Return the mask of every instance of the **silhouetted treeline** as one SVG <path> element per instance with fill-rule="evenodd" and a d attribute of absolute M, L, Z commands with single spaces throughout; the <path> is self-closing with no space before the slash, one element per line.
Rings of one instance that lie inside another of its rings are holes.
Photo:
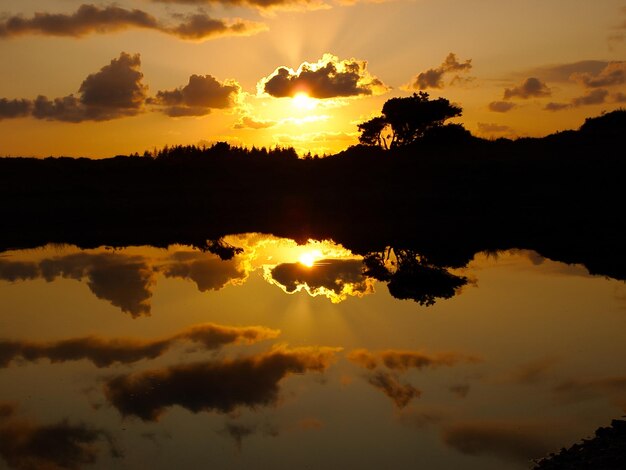
<path fill-rule="evenodd" d="M 443 127 L 412 144 L 388 150 L 375 146 L 355 146 L 331 157 L 299 159 L 293 149 L 242 149 L 221 142 L 210 147 L 172 147 L 140 156 L 122 156 L 101 160 L 61 158 L 0 158 L 0 249 L 37 246 L 52 242 L 72 243 L 82 246 L 188 243 L 199 246 L 230 233 L 263 232 L 303 240 L 310 238 L 331 238 L 360 254 L 380 253 L 390 246 L 423 254 L 432 266 L 462 266 L 478 251 L 527 247 L 555 260 L 584 263 L 591 271 L 626 280 L 625 222 L 624 217 L 626 160 L 624 149 L 626 111 L 617 111 L 588 121 L 577 131 L 567 131 L 539 139 L 482 140 L 457 127 Z"/>

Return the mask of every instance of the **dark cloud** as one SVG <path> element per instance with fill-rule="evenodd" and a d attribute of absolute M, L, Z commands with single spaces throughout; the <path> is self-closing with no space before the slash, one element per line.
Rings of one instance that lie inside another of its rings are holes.
<path fill-rule="evenodd" d="M 150 100 L 151 103 L 162 106 L 162 111 L 166 114 L 173 117 L 182 116 L 197 116 L 209 114 L 212 109 L 221 109 L 233 107 L 241 90 L 240 85 L 233 81 L 221 83 L 210 75 L 192 75 L 189 79 L 189 83 L 183 87 L 168 91 L 158 91 L 155 99 Z"/>
<path fill-rule="evenodd" d="M 218 361 L 209 361 L 178 365 L 126 375 L 120 375 L 109 380 L 104 387 L 105 394 L 110 403 L 124 416 L 136 416 L 145 421 L 157 421 L 166 408 L 177 405 L 195 413 L 203 411 L 231 412 L 240 407 L 254 408 L 275 405 L 279 397 L 279 384 L 286 377 L 292 374 L 303 374 L 310 371 L 323 372 L 331 363 L 337 350 L 329 348 L 277 348 L 268 352 L 254 356 Z"/>
<path fill-rule="evenodd" d="M 468 362 L 472 363 L 480 361 L 476 357 L 449 352 L 443 353 L 431 354 L 415 351 L 388 350 L 376 352 L 371 352 L 365 349 L 357 349 L 348 354 L 348 359 L 364 368 L 372 370 L 382 365 L 391 370 L 404 372 L 412 368 L 418 369 L 433 368 L 444 366 L 453 366 L 462 362 Z"/>
<path fill-rule="evenodd" d="M 533 97 L 538 98 L 551 96 L 551 91 L 544 82 L 534 77 L 532 77 L 525 80 L 521 85 L 511 88 L 506 88 L 504 92 L 503 99 L 508 100 L 514 98 L 528 99 Z"/>
<path fill-rule="evenodd" d="M 170 337 L 156 340 L 146 340 L 122 338 L 110 339 L 92 336 L 45 342 L 0 340 L 0 367 L 6 367 L 16 359 L 35 361 L 45 358 L 54 363 L 87 359 L 99 367 L 107 367 L 115 363 L 132 363 L 144 359 L 153 359 L 160 356 L 176 344 L 181 342 L 192 343 L 206 350 L 214 350 L 229 344 L 242 343 L 250 344 L 262 340 L 275 338 L 279 335 L 279 331 L 259 326 L 245 327 L 233 327 L 211 324 L 194 325 Z"/>
<path fill-rule="evenodd" d="M 605 102 L 608 95 L 608 91 L 604 89 L 595 89 L 583 96 L 574 98 L 571 103 L 573 107 L 577 107 L 581 106 L 590 105 L 601 104 Z"/>
<path fill-rule="evenodd" d="M 543 109 L 547 111 L 560 111 L 565 109 L 574 108 L 582 106 L 602 104 L 606 102 L 609 94 L 607 90 L 599 88 L 600 89 L 594 89 L 582 96 L 573 98 L 569 103 L 549 102 Z"/>
<path fill-rule="evenodd" d="M 156 3 L 176 4 L 187 5 L 204 5 L 219 4 L 227 6 L 247 6 L 262 9 L 274 10 L 287 9 L 315 9 L 324 7 L 325 3 L 321 0 L 150 0 Z"/>
<path fill-rule="evenodd" d="M 517 106 L 516 104 L 509 101 L 495 101 L 490 103 L 489 103 L 488 107 L 490 111 L 496 112 L 505 113 Z"/>
<path fill-rule="evenodd" d="M 626 103 L 626 93 L 619 92 L 612 94 L 612 99 L 614 103 Z"/>
<path fill-rule="evenodd" d="M 79 280 L 86 278 L 88 287 L 98 298 L 106 300 L 123 311 L 134 316 L 149 315 L 151 309 L 150 302 L 153 287 L 156 282 L 156 276 L 154 271 L 143 257 L 112 253 L 91 254 L 87 253 L 77 253 L 62 257 L 43 260 L 40 264 L 41 274 L 48 282 L 57 277 L 61 277 Z"/>
<path fill-rule="evenodd" d="M 445 426 L 442 431 L 442 439 L 444 443 L 462 453 L 469 455 L 491 455 L 505 460 L 529 464 L 532 459 L 544 456 L 558 444 L 555 434 L 555 426 L 541 423 L 535 424 L 500 422 L 476 421 Z"/>
<path fill-rule="evenodd" d="M 182 39 L 193 40 L 205 40 L 211 38 L 225 36 L 249 36 L 268 29 L 266 26 L 260 23 L 240 19 L 234 20 L 226 20 L 213 18 L 203 13 L 196 13 L 185 18 L 183 22 L 174 27 L 162 30 L 177 36 Z"/>
<path fill-rule="evenodd" d="M 40 424 L 17 417 L 15 407 L 8 414 L 0 415 L 0 455 L 8 466 L 20 470 L 47 469 L 51 470 L 62 469 L 74 470 L 96 462 L 103 446 L 107 448 L 112 457 L 121 457 L 121 453 L 116 447 L 109 433 L 103 430 L 84 424 L 72 424 L 65 420 L 52 424 Z M 0 403 L 0 409 L 4 408 Z"/>
<path fill-rule="evenodd" d="M 570 108 L 572 104 L 557 102 L 548 102 L 543 109 L 547 111 L 559 111 Z"/>
<path fill-rule="evenodd" d="M 318 261 L 311 268 L 300 263 L 286 263 L 278 265 L 271 270 L 271 277 L 286 289 L 287 293 L 293 293 L 303 286 L 307 285 L 309 292 L 314 294 L 322 289 L 331 291 L 338 296 L 347 295 L 362 295 L 372 291 L 371 284 L 362 273 L 362 260 L 349 260 L 327 259 Z"/>
<path fill-rule="evenodd" d="M 585 75 L 589 74 L 593 76 L 598 74 L 610 63 L 606 61 L 592 60 L 585 60 L 572 63 L 561 64 L 538 67 L 524 72 L 525 76 L 537 77 L 544 81 L 553 82 L 568 82 L 572 80 L 572 76 L 576 74 L 581 74 Z"/>
<path fill-rule="evenodd" d="M 409 86 L 409 88 L 417 90 L 425 90 L 429 88 L 435 88 L 442 89 L 445 85 L 443 80 L 445 75 L 452 73 L 467 73 L 472 69 L 471 59 L 460 63 L 454 53 L 449 53 L 443 63 L 438 67 L 427 70 L 418 74 L 413 80 Z M 450 83 L 451 85 L 461 81 L 468 80 L 462 78 L 457 74 Z"/>
<path fill-rule="evenodd" d="M 569 403 L 598 398 L 606 397 L 618 406 L 626 408 L 626 376 L 616 376 L 612 377 L 597 379 L 576 379 L 563 382 L 554 388 L 553 391 L 557 400 L 563 403 Z"/>
<path fill-rule="evenodd" d="M 419 398 L 421 395 L 421 391 L 413 386 L 409 383 L 402 383 L 396 374 L 378 370 L 367 376 L 368 383 L 381 391 L 391 399 L 395 406 L 401 409 L 407 406 L 413 398 Z"/>
<path fill-rule="evenodd" d="M 319 99 L 377 94 L 387 90 L 386 86 L 377 78 L 370 75 L 366 69 L 367 62 L 354 59 L 341 60 L 331 54 L 324 54 L 321 60 L 313 64 L 305 62 L 295 71 L 287 67 L 279 67 L 270 75 L 260 81 L 258 87 L 260 91 L 275 97 L 292 97 L 299 93 L 305 93 L 310 97 Z"/>
<path fill-rule="evenodd" d="M 626 83 L 626 61 L 617 61 L 613 62 L 609 62 L 602 70 L 597 73 L 584 72 L 572 74 L 572 79 L 580 83 L 587 88 L 599 88 L 616 85 L 620 85 Z"/>
<path fill-rule="evenodd" d="M 223 261 L 216 256 L 211 258 L 205 253 L 194 251 L 181 251 L 173 254 L 169 259 L 166 265 L 162 267 L 163 274 L 167 277 L 172 277 L 193 280 L 196 284 L 199 291 L 204 292 L 211 290 L 219 290 L 228 284 L 238 280 L 243 280 L 246 276 L 246 272 L 239 267 L 236 261 L 232 260 Z"/>
<path fill-rule="evenodd" d="M 16 118 L 25 117 L 29 115 L 31 111 L 32 106 L 32 102 L 30 100 L 22 99 L 15 99 L 9 100 L 5 98 L 0 98 L 0 120 L 7 118 Z"/>
<path fill-rule="evenodd" d="M 132 55 L 122 52 L 118 58 L 113 60 L 107 65 L 101 68 L 99 72 L 89 75 L 81 84 L 78 98 L 72 95 L 51 100 L 44 96 L 40 96 L 34 101 L 32 115 L 37 119 L 56 120 L 76 123 L 88 120 L 100 121 L 135 115 L 140 112 L 146 97 L 147 87 L 142 84 L 143 75 L 139 70 L 141 62 L 138 54 Z"/>
<path fill-rule="evenodd" d="M 214 19 L 203 13 L 198 13 L 183 17 L 181 22 L 172 26 L 163 22 L 146 12 L 136 9 L 130 10 L 115 6 L 99 7 L 95 5 L 83 4 L 73 14 L 54 14 L 42 12 L 37 12 L 30 19 L 22 16 L 10 16 L 0 23 L 0 38 L 5 38 L 31 34 L 38 34 L 50 36 L 81 37 L 96 33 L 100 34 L 136 28 L 149 29 L 176 36 L 182 39 L 190 39 L 197 40 L 228 35 L 250 35 L 266 29 L 265 25 L 243 20 L 230 21 L 221 19 Z"/>
<path fill-rule="evenodd" d="M 79 37 L 94 33 L 104 33 L 136 27 L 154 29 L 159 29 L 158 20 L 142 10 L 128 10 L 115 6 L 109 6 L 102 8 L 95 5 L 82 4 L 73 14 L 55 14 L 36 12 L 32 18 L 25 18 L 21 16 L 11 16 L 0 23 L 0 37 L 9 37 L 30 34 L 41 34 L 53 36 L 64 36 Z"/>

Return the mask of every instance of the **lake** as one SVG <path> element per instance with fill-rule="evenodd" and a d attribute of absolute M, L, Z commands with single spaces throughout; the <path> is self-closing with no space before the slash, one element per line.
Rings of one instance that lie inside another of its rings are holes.
<path fill-rule="evenodd" d="M 454 284 L 453 295 L 400 298 L 390 282 L 366 269 L 362 257 L 329 240 L 299 244 L 287 238 L 251 233 L 225 237 L 224 242 L 239 249 L 224 257 L 189 246 L 78 249 L 70 245 L 50 245 L 35 249 L 6 251 L 0 255 L 0 453 L 6 468 L 132 468 L 413 469 L 532 469 L 532 460 L 567 447 L 623 414 L 626 407 L 626 341 L 626 283 L 589 273 L 584 266 L 551 261 L 530 250 L 480 252 L 464 267 L 445 271 L 463 283 Z M 400 268 L 400 250 L 384 250 L 377 259 L 391 276 Z"/>

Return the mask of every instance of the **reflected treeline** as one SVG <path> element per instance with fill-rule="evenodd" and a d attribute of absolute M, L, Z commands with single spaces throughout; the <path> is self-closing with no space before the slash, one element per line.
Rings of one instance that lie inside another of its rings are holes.
<path fill-rule="evenodd" d="M 365 258 L 368 275 L 388 282 L 392 294 L 428 305 L 437 297 L 447 298 L 466 281 L 448 274 L 440 268 L 464 266 L 478 252 L 514 248 L 529 249 L 554 260 L 585 265 L 589 272 L 626 280 L 626 219 L 622 217 L 626 168 L 623 151 L 626 111 L 618 111 L 588 120 L 579 130 L 558 133 L 544 138 L 488 141 L 468 136 L 463 139 L 429 139 L 389 150 L 368 146 L 356 146 L 330 157 L 298 159 L 290 150 L 267 151 L 236 148 L 222 142 L 208 148 L 174 147 L 152 154 L 97 160 L 61 158 L 36 159 L 0 158 L 0 250 L 41 246 L 50 243 L 67 243 L 83 247 L 145 245 L 162 247 L 174 244 L 194 245 L 228 259 L 236 254 L 236 248 L 219 241 L 228 234 L 259 232 L 297 240 L 331 239 Z M 391 245 L 401 261 L 393 268 L 386 266 L 383 251 Z M 132 309 L 141 313 L 146 298 L 131 299 Z M 435 287 L 423 291 L 425 283 Z"/>

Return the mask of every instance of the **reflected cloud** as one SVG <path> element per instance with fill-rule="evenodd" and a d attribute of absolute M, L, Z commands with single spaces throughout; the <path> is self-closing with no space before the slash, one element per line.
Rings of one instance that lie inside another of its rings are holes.
<path fill-rule="evenodd" d="M 187 279 L 196 283 L 199 291 L 204 292 L 212 290 L 218 290 L 229 284 L 237 284 L 243 282 L 247 277 L 247 272 L 241 268 L 239 262 L 233 259 L 224 261 L 216 257 L 211 257 L 204 253 L 196 251 L 179 251 L 172 254 L 166 263 L 162 268 L 163 273 L 166 277 L 175 278 Z"/>
<path fill-rule="evenodd" d="M 556 400 L 564 404 L 605 397 L 617 406 L 621 407 L 626 411 L 626 376 L 614 376 L 597 379 L 575 379 L 563 382 L 553 389 Z"/>
<path fill-rule="evenodd" d="M 260 326 L 242 327 L 231 327 L 207 323 L 193 326 L 168 338 L 153 341 L 123 338 L 109 339 L 92 336 L 47 342 L 19 341 L 0 341 L 0 367 L 7 367 L 15 360 L 36 361 L 44 358 L 56 363 L 86 359 L 98 367 L 107 367 L 115 363 L 129 364 L 144 359 L 153 359 L 162 355 L 178 343 L 191 343 L 207 350 L 214 350 L 229 344 L 243 343 L 248 344 L 277 337 L 281 332 Z"/>
<path fill-rule="evenodd" d="M 267 352 L 253 356 L 178 365 L 131 374 L 121 375 L 108 380 L 104 387 L 105 396 L 114 407 L 124 416 L 134 416 L 146 421 L 156 421 L 170 407 L 178 405 L 194 413 L 205 411 L 228 413 L 243 406 L 252 409 L 263 406 L 272 406 L 278 402 L 280 390 L 279 383 L 289 375 L 311 372 L 324 372 L 334 360 L 338 348 L 297 348 L 277 347 Z"/>
<path fill-rule="evenodd" d="M 107 447 L 111 457 L 118 458 L 122 456 L 111 436 L 107 431 L 81 423 L 77 424 L 70 424 L 66 419 L 53 424 L 40 424 L 17 416 L 17 409 L 13 404 L 0 403 L 0 455 L 9 466 L 21 470 L 44 469 L 78 469 L 97 461 L 102 447 Z"/>
<path fill-rule="evenodd" d="M 350 352 L 347 356 L 349 360 L 367 369 L 372 370 L 382 365 L 391 370 L 404 372 L 411 368 L 419 369 L 430 368 L 435 368 L 443 366 L 453 366 L 459 363 L 474 363 L 482 361 L 477 357 L 450 352 L 431 354 L 418 351 L 388 350 L 376 352 L 371 352 L 365 349 L 358 349 Z"/>
<path fill-rule="evenodd" d="M 399 374 L 405 373 L 410 369 L 416 369 L 435 368 L 443 366 L 453 366 L 462 362 L 474 363 L 479 361 L 477 357 L 452 353 L 445 353 L 429 354 L 417 351 L 389 350 L 374 352 L 364 349 L 356 349 L 347 354 L 347 359 L 369 371 L 365 376 L 368 382 L 389 397 L 397 408 L 401 409 L 406 407 L 413 398 L 419 398 L 422 392 L 409 383 L 400 381 Z"/>
<path fill-rule="evenodd" d="M 503 460 L 528 464 L 534 458 L 538 458 L 545 455 L 556 446 L 559 442 L 555 435 L 560 427 L 552 423 L 491 422 L 487 421 L 472 421 L 444 426 L 442 433 L 442 439 L 445 444 L 466 455 L 492 455 Z"/>
<path fill-rule="evenodd" d="M 409 383 L 402 383 L 396 374 L 378 370 L 374 372 L 367 377 L 368 383 L 369 383 L 390 398 L 396 407 L 401 408 L 406 407 L 413 398 L 419 398 L 422 392 Z"/>
<path fill-rule="evenodd" d="M 156 282 L 155 272 L 147 263 L 146 258 L 114 253 L 101 253 L 97 254 L 83 253 L 77 253 L 62 257 L 44 260 L 40 264 L 42 276 L 50 282 L 59 277 L 80 280 L 87 277 L 87 284 L 89 288 L 98 298 L 106 300 L 126 313 L 130 313 L 134 317 L 150 314 L 150 299 L 152 295 L 152 289 Z"/>
<path fill-rule="evenodd" d="M 364 276 L 362 272 L 362 260 L 323 259 L 316 262 L 310 267 L 302 263 L 286 263 L 280 264 L 265 273 L 265 277 L 269 282 L 279 286 L 286 292 L 290 294 L 304 290 L 311 296 L 324 295 L 334 303 L 341 302 L 349 296 L 361 297 L 374 291 L 373 280 Z"/>
<path fill-rule="evenodd" d="M 12 282 L 31 280 L 42 278 L 49 282 L 59 278 L 72 279 L 80 281 L 86 280 L 89 288 L 98 298 L 106 301 L 135 317 L 151 314 L 151 298 L 158 274 L 162 274 L 168 278 L 176 278 L 193 281 L 201 292 L 218 290 L 230 284 L 239 284 L 247 280 L 248 272 L 243 265 L 239 250 L 235 248 L 234 253 L 218 253 L 228 259 L 223 260 L 216 254 L 199 251 L 183 250 L 171 252 L 163 257 L 151 257 L 121 252 L 101 251 L 85 251 L 47 258 L 37 261 L 21 261 L 17 259 L 0 259 L 0 279 Z M 212 247 L 216 252 L 219 247 Z"/>

